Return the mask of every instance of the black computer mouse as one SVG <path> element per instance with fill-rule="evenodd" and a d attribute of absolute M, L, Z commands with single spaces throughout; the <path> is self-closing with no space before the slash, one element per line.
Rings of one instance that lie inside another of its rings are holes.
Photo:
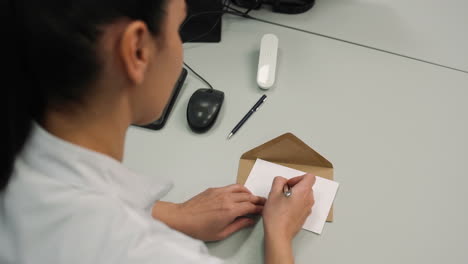
<path fill-rule="evenodd" d="M 195 132 L 201 133 L 206 131 L 212 127 L 216 120 L 224 99 L 224 92 L 218 90 L 212 89 L 197 89 L 191 97 L 188 103 L 187 110 L 187 120 L 189 125 L 191 129 Z"/>

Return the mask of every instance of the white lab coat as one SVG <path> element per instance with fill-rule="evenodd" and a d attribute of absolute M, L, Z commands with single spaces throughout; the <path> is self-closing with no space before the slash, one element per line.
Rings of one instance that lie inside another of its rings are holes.
<path fill-rule="evenodd" d="M 164 196 L 172 187 L 171 183 L 151 182 L 143 182 L 144 177 L 140 177 L 130 171 L 117 161 L 109 157 L 69 143 L 50 134 L 39 126 L 35 125 L 32 134 L 23 151 L 16 160 L 13 176 L 6 191 L 0 194 L 0 264 L 21 264 L 26 263 L 43 264 L 142 263 L 222 263 L 220 259 L 210 256 L 204 243 L 183 234 L 152 218 L 150 212 L 154 202 Z"/>

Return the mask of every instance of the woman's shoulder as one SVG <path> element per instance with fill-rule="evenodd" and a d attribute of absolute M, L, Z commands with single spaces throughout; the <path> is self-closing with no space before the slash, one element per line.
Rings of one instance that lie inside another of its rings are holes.
<path fill-rule="evenodd" d="M 14 250 L 28 263 L 151 263 L 163 259 L 171 263 L 220 263 L 219 260 L 209 255 L 203 243 L 171 229 L 164 224 L 152 218 L 150 214 L 146 215 L 144 211 L 129 207 L 119 199 L 108 195 L 80 188 L 65 188 L 56 184 L 52 184 L 47 188 L 26 194 L 21 198 L 11 196 L 5 213 L 7 225 L 0 228 L 12 231 L 6 236 L 0 239 L 7 241 L 21 241 Z M 22 199 L 21 206 L 12 199 Z M 47 195 L 44 190 L 51 191 Z"/>
<path fill-rule="evenodd" d="M 91 160 L 91 154 L 81 151 L 75 155 L 65 154 L 52 148 L 41 151 L 42 144 L 32 148 L 30 144 L 17 159 L 11 180 L 1 199 L 0 214 L 6 219 L 0 223 L 0 228 L 9 232 L 0 238 L 0 242 L 9 242 L 25 263 L 151 263 L 160 258 L 173 263 L 218 263 L 218 260 L 210 256 L 202 242 L 189 237 L 170 228 L 164 224 L 152 218 L 149 212 L 144 211 L 144 206 L 149 199 L 144 194 L 147 190 L 138 185 L 121 184 L 136 180 L 136 176 L 129 174 L 118 165 L 113 162 Z M 14 246 L 11 241 L 19 241 Z"/>

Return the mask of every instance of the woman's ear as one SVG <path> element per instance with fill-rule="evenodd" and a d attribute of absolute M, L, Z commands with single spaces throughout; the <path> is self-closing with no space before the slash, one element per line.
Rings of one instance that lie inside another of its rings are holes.
<path fill-rule="evenodd" d="M 151 56 L 152 48 L 151 41 L 152 37 L 145 23 L 138 21 L 133 21 L 126 26 L 121 39 L 119 49 L 124 68 L 130 81 L 136 84 L 140 84 L 143 82 L 145 75 Z"/>

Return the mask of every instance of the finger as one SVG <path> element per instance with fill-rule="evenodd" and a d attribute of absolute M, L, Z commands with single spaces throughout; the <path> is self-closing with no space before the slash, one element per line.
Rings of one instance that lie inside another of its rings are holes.
<path fill-rule="evenodd" d="M 274 193 L 281 193 L 283 192 L 283 188 L 286 183 L 287 183 L 287 179 L 283 177 L 279 176 L 278 176 L 276 177 L 275 177 L 272 183 L 271 192 Z"/>
<path fill-rule="evenodd" d="M 245 186 L 238 184 L 233 184 L 225 187 L 225 188 L 228 192 L 237 193 L 246 193 L 251 194 L 250 190 L 248 190 Z"/>
<path fill-rule="evenodd" d="M 230 196 L 233 202 L 243 202 L 250 201 L 254 195 L 247 193 L 231 193 Z"/>
<path fill-rule="evenodd" d="M 307 175 L 304 175 L 302 180 L 298 182 L 295 186 L 299 187 L 299 186 L 303 187 L 307 189 L 311 189 L 312 187 L 315 183 L 316 179 L 315 175 L 309 174 L 305 174 Z"/>
<path fill-rule="evenodd" d="M 301 175 L 301 176 L 294 177 L 288 180 L 288 184 L 291 188 L 292 187 L 302 180 L 303 180 L 303 179 L 305 175 Z"/>
<path fill-rule="evenodd" d="M 264 205 L 266 203 L 267 199 L 265 197 L 257 196 L 256 197 L 253 202 L 252 200 L 251 202 L 257 205 Z"/>
<path fill-rule="evenodd" d="M 235 232 L 236 232 L 244 228 L 251 226 L 255 224 L 255 221 L 252 219 L 244 217 L 240 217 L 226 227 L 220 234 L 220 239 L 222 239 L 226 238 Z"/>
<path fill-rule="evenodd" d="M 248 202 L 241 202 L 243 203 L 238 203 L 234 208 L 231 213 L 232 214 L 231 216 L 235 218 L 235 217 L 244 216 L 250 214 L 260 214 L 263 210 L 263 205 L 258 205 Z"/>
<path fill-rule="evenodd" d="M 245 193 L 232 193 L 231 196 L 233 201 L 236 202 L 250 202 L 254 204 L 261 205 L 265 204 L 266 200 L 264 197 L 256 196 L 251 194 Z"/>

